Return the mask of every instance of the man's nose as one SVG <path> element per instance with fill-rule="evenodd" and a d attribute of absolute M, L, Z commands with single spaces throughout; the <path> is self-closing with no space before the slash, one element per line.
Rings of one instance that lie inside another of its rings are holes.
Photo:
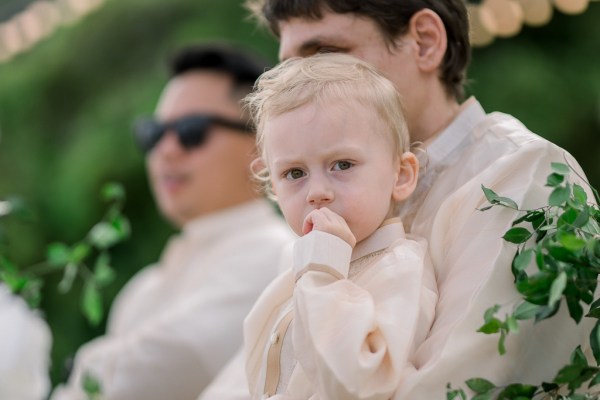
<path fill-rule="evenodd" d="M 169 156 L 178 155 L 186 151 L 181 144 L 177 135 L 177 132 L 173 130 L 167 130 L 162 136 L 156 144 L 154 150 L 157 153 L 159 153 L 164 156 Z"/>
<path fill-rule="evenodd" d="M 331 203 L 334 199 L 334 192 L 327 178 L 317 176 L 313 176 L 310 181 L 310 185 L 307 196 L 307 202 L 311 205 L 318 207 Z"/>

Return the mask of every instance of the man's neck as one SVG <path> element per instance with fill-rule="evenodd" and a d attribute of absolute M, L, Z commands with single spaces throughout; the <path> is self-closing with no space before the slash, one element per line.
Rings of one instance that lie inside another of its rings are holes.
<path fill-rule="evenodd" d="M 456 99 L 447 96 L 445 93 L 435 93 L 431 96 L 427 97 L 424 105 L 413 120 L 417 122 L 409 126 L 411 139 L 412 142 L 420 142 L 427 144 L 448 127 L 460 112 L 460 105 Z"/>

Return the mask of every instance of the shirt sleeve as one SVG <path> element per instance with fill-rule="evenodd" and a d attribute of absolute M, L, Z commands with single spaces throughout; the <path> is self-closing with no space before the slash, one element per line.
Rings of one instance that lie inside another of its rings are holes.
<path fill-rule="evenodd" d="M 294 306 L 293 341 L 296 356 L 309 381 L 313 383 L 318 397 L 326 399 L 388 399 L 400 384 L 404 370 L 413 368 L 410 359 L 422 308 L 426 308 L 432 317 L 436 297 L 429 297 L 426 305 L 421 300 L 424 287 L 424 248 L 415 241 L 402 240 L 378 261 L 363 272 L 357 282 L 347 279 L 351 249 L 343 240 L 323 232 L 314 231 L 299 240 L 296 245 L 294 270 L 297 278 L 294 294 Z"/>

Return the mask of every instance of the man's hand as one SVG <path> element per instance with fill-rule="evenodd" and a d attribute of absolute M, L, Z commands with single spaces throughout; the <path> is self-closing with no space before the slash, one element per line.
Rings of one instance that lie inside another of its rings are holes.
<path fill-rule="evenodd" d="M 324 206 L 323 208 L 312 210 L 305 218 L 303 225 L 303 235 L 305 235 L 313 230 L 316 230 L 328 233 L 336 236 L 348 243 L 353 249 L 356 243 L 356 239 L 345 220 L 339 215 Z"/>

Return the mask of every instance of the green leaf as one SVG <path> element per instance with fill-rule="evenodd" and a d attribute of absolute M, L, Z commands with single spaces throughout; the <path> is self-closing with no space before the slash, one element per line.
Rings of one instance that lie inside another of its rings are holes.
<path fill-rule="evenodd" d="M 449 382 L 446 387 L 447 389 L 447 400 L 455 400 L 453 399 L 459 398 L 462 400 L 466 400 L 466 395 L 462 389 L 457 389 L 453 390 Z"/>
<path fill-rule="evenodd" d="M 498 343 L 498 351 L 500 355 L 504 355 L 506 352 L 505 344 L 506 334 L 505 330 L 501 330 L 500 333 L 500 337 Z"/>
<path fill-rule="evenodd" d="M 590 334 L 590 344 L 596 363 L 600 365 L 600 320 L 597 320 L 595 325 L 591 333 Z"/>
<path fill-rule="evenodd" d="M 533 249 L 528 249 L 522 252 L 521 252 L 516 255 L 513 261 L 513 268 L 518 271 L 523 271 L 527 268 L 531 261 L 534 251 Z"/>
<path fill-rule="evenodd" d="M 508 230 L 502 238 L 507 241 L 512 243 L 519 244 L 526 242 L 532 235 L 530 231 L 525 228 L 520 227 L 516 227 Z"/>
<path fill-rule="evenodd" d="M 46 253 L 47 261 L 50 265 L 57 266 L 62 266 L 66 264 L 70 261 L 71 256 L 71 252 L 69 248 L 65 244 L 61 243 L 53 243 L 48 245 Z"/>
<path fill-rule="evenodd" d="M 539 387 L 531 385 L 523 384 L 511 384 L 501 391 L 497 398 L 498 400 L 502 400 L 515 399 L 519 396 L 523 397 L 527 399 L 531 399 Z"/>
<path fill-rule="evenodd" d="M 89 237 L 92 244 L 101 249 L 105 249 L 120 241 L 121 235 L 119 231 L 109 223 L 105 222 L 99 222 L 93 227 L 89 233 Z"/>
<path fill-rule="evenodd" d="M 597 373 L 594 377 L 590 382 L 588 386 L 588 388 L 590 388 L 600 383 L 600 373 Z"/>
<path fill-rule="evenodd" d="M 62 280 L 58 283 L 58 291 L 63 294 L 68 292 L 71 288 L 78 271 L 78 266 L 72 263 L 68 263 L 65 268 L 63 274 Z"/>
<path fill-rule="evenodd" d="M 500 305 L 495 305 L 491 307 L 487 308 L 484 314 L 484 320 L 486 323 L 490 322 L 494 319 L 494 315 L 499 311 L 500 307 Z"/>
<path fill-rule="evenodd" d="M 558 187 L 554 189 L 550 195 L 548 202 L 550 206 L 561 206 L 566 203 L 570 196 L 570 187 L 568 184 L 564 187 Z"/>
<path fill-rule="evenodd" d="M 567 275 L 565 271 L 561 271 L 558 276 L 553 282 L 550 290 L 550 294 L 548 302 L 548 306 L 553 307 L 560 299 L 566 287 L 567 283 Z"/>
<path fill-rule="evenodd" d="M 600 298 L 598 298 L 590 305 L 590 309 L 587 315 L 585 316 L 589 317 L 600 318 Z"/>
<path fill-rule="evenodd" d="M 111 224 L 115 230 L 119 233 L 119 237 L 121 240 L 126 238 L 129 236 L 131 229 L 130 230 L 130 225 L 128 219 L 123 216 L 119 215 L 117 216 L 116 216 L 112 219 Z"/>
<path fill-rule="evenodd" d="M 548 256 L 545 257 L 546 266 L 553 271 L 557 271 L 558 267 L 558 262 L 565 262 L 571 264 L 576 260 L 576 254 L 572 251 L 562 246 L 558 245 L 547 246 Z"/>
<path fill-rule="evenodd" d="M 97 378 L 96 378 L 87 371 L 84 374 L 82 382 L 82 388 L 87 395 L 96 396 L 101 394 L 101 385 Z"/>
<path fill-rule="evenodd" d="M 586 246 L 586 242 L 575 235 L 568 233 L 558 235 L 559 242 L 568 250 L 575 252 L 582 250 Z"/>
<path fill-rule="evenodd" d="M 552 162 L 551 164 L 551 168 L 554 173 L 566 176 L 570 173 L 570 168 L 565 164 L 564 163 Z"/>
<path fill-rule="evenodd" d="M 517 282 L 516 286 L 518 291 L 531 303 L 539 305 L 544 305 L 548 303 L 548 300 L 550 288 L 557 275 L 553 273 L 544 271 L 539 273 L 528 279 L 523 281 Z"/>
<path fill-rule="evenodd" d="M 470 400 L 492 400 L 493 396 L 493 391 L 489 391 L 491 392 L 483 393 L 479 394 L 471 398 L 473 399 Z"/>
<path fill-rule="evenodd" d="M 550 174 L 547 178 L 546 186 L 552 187 L 556 187 L 560 185 L 564 180 L 565 176 L 561 174 L 555 173 Z"/>
<path fill-rule="evenodd" d="M 571 208 L 567 208 L 560 216 L 557 222 L 557 228 L 560 228 L 566 225 L 569 226 L 573 225 L 574 223 L 577 219 L 579 215 L 579 212 L 575 209 Z"/>
<path fill-rule="evenodd" d="M 587 204 L 587 195 L 585 191 L 580 185 L 574 184 L 573 187 L 573 199 L 579 204 L 583 205 Z"/>
<path fill-rule="evenodd" d="M 88 244 L 84 243 L 79 243 L 75 245 L 71 251 L 70 257 L 70 261 L 73 263 L 78 264 L 82 262 L 89 254 L 91 250 L 90 246 Z"/>
<path fill-rule="evenodd" d="M 481 185 L 481 187 L 487 200 L 493 205 L 499 205 L 513 209 L 518 211 L 518 205 L 512 199 L 505 197 L 498 196 L 494 191 Z"/>
<path fill-rule="evenodd" d="M 497 333 L 502 327 L 502 323 L 499 319 L 494 318 L 479 328 L 477 332 L 482 332 L 480 333 L 488 334 Z"/>
<path fill-rule="evenodd" d="M 81 304 L 83 313 L 92 325 L 96 326 L 100 323 L 102 318 L 103 312 L 102 302 L 100 294 L 94 282 L 90 281 L 85 284 L 83 293 L 82 304 Z"/>
<path fill-rule="evenodd" d="M 524 320 L 533 318 L 539 310 L 540 306 L 524 301 L 517 307 L 513 314 L 514 318 L 518 320 Z"/>
<path fill-rule="evenodd" d="M 583 316 L 583 309 L 581 306 L 578 298 L 570 295 L 568 297 L 565 290 L 565 296 L 567 303 L 568 310 L 571 317 L 576 323 L 580 322 Z"/>
<path fill-rule="evenodd" d="M 536 231 L 542 227 L 546 226 L 547 224 L 546 217 L 545 213 L 541 212 L 535 215 L 535 218 L 532 218 L 530 222 L 531 222 L 533 229 Z"/>
<path fill-rule="evenodd" d="M 587 367 L 588 365 L 587 360 L 582 350 L 581 351 L 581 346 L 577 346 L 575 350 L 572 353 L 570 358 L 571 364 L 575 365 L 579 365 L 583 367 Z"/>
<path fill-rule="evenodd" d="M 102 189 L 102 196 L 106 201 L 123 200 L 125 197 L 125 191 L 122 185 L 115 182 L 111 182 L 104 185 Z"/>
<path fill-rule="evenodd" d="M 465 380 L 465 384 L 474 392 L 478 394 L 485 393 L 497 387 L 491 382 L 483 378 L 473 378 L 466 381 Z"/>
<path fill-rule="evenodd" d="M 591 367 L 579 364 L 571 364 L 562 368 L 559 372 L 554 380 L 555 383 L 562 384 L 567 384 L 570 390 L 574 390 L 578 388 L 585 382 L 591 379 L 594 375 L 598 373 L 599 369 L 595 367 Z"/>
<path fill-rule="evenodd" d="M 590 207 L 586 205 L 582 209 L 575 220 L 574 220 L 572 224 L 574 227 L 581 228 L 587 225 L 590 218 Z"/>
<path fill-rule="evenodd" d="M 510 316 L 512 317 L 508 317 L 506 321 L 506 325 L 509 333 L 515 333 L 515 334 L 519 332 L 519 326 L 517 320 L 514 316 Z"/>
<path fill-rule="evenodd" d="M 497 203 L 497 200 L 499 196 L 492 190 L 482 185 L 481 186 L 481 187 L 487 200 L 491 203 L 493 204 Z"/>
<path fill-rule="evenodd" d="M 110 266 L 110 257 L 108 253 L 104 252 L 98 256 L 95 264 L 94 271 L 94 277 L 98 286 L 104 286 L 111 283 L 115 279 L 115 274 L 114 270 Z"/>
<path fill-rule="evenodd" d="M 538 322 L 551 317 L 556 314 L 559 309 L 560 302 L 557 302 L 554 307 L 549 306 L 545 306 L 541 307 L 535 317 L 535 322 Z"/>

